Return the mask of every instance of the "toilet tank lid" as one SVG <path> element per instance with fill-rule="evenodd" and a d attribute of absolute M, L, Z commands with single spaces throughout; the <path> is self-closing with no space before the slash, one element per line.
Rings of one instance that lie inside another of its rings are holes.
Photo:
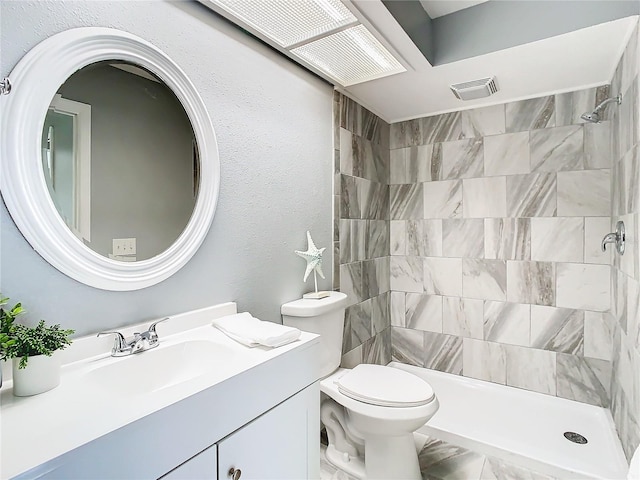
<path fill-rule="evenodd" d="M 296 317 L 309 317 L 321 315 L 341 308 L 345 308 L 347 296 L 341 292 L 335 292 L 331 291 L 329 296 L 321 299 L 300 299 L 283 304 L 281 308 L 281 314 Z"/>

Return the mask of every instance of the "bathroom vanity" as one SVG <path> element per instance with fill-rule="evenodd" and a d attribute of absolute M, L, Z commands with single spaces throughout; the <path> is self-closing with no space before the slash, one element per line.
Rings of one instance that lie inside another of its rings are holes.
<path fill-rule="evenodd" d="M 107 478 L 130 479 L 288 479 L 319 478 L 319 341 L 316 335 L 304 333 L 298 341 L 275 349 L 244 347 L 210 326 L 213 318 L 236 313 L 236 304 L 227 303 L 175 316 L 157 327 L 161 345 L 153 350 L 120 358 L 110 357 L 112 339 L 89 337 L 77 339 L 69 349 L 61 351 L 63 364 L 61 386 L 41 395 L 19 398 L 12 395 L 10 381 L 4 383 L 1 392 L 2 440 L 0 478 L 88 479 Z M 133 326 L 120 330 L 126 337 L 146 325 Z"/>

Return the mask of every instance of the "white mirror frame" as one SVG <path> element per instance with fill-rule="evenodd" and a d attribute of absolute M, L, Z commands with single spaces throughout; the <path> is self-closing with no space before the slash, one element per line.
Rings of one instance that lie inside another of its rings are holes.
<path fill-rule="evenodd" d="M 58 270 L 77 281 L 103 290 L 124 291 L 142 289 L 161 282 L 182 268 L 197 251 L 207 234 L 213 218 L 218 198 L 220 171 L 217 143 L 212 123 L 203 101 L 187 76 L 166 54 L 148 42 L 132 34 L 109 28 L 89 27 L 69 30 L 50 37 L 36 46 L 21 59 L 9 76 L 12 87 L 10 94 L 0 96 L 2 135 L 0 151 L 0 188 L 7 207 L 18 228 L 37 253 Z M 193 213 L 184 231 L 168 249 L 152 258 L 136 262 L 121 262 L 104 257 L 89 248 L 71 232 L 58 213 L 48 193 L 41 161 L 41 138 L 46 112 L 59 87 L 75 72 L 89 64 L 108 60 L 122 60 L 144 67 L 162 79 L 182 104 L 192 125 L 200 154 L 200 186 Z"/>

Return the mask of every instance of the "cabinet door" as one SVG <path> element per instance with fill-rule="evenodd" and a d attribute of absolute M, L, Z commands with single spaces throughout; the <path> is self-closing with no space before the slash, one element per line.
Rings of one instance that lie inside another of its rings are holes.
<path fill-rule="evenodd" d="M 195 456 L 163 476 L 158 480 L 217 480 L 217 464 L 216 445 L 213 445 Z"/>
<path fill-rule="evenodd" d="M 231 469 L 240 469 L 239 480 L 295 480 L 319 478 L 319 391 L 316 383 L 277 406 L 218 443 L 218 480 L 225 480 L 232 478 L 229 474 Z"/>

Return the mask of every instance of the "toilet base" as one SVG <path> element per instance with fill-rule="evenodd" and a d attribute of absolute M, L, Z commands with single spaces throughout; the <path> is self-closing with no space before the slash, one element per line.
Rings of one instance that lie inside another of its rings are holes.
<path fill-rule="evenodd" d="M 325 456 L 328 462 L 340 470 L 360 480 L 366 480 L 365 465 L 361 457 L 351 456 L 343 452 L 337 451 L 333 445 L 328 445 L 325 451 Z"/>
<path fill-rule="evenodd" d="M 386 436 L 368 436 L 365 440 L 365 467 L 367 480 L 422 480 L 416 449 L 416 443 L 413 433 L 405 435 L 392 437 Z"/>

